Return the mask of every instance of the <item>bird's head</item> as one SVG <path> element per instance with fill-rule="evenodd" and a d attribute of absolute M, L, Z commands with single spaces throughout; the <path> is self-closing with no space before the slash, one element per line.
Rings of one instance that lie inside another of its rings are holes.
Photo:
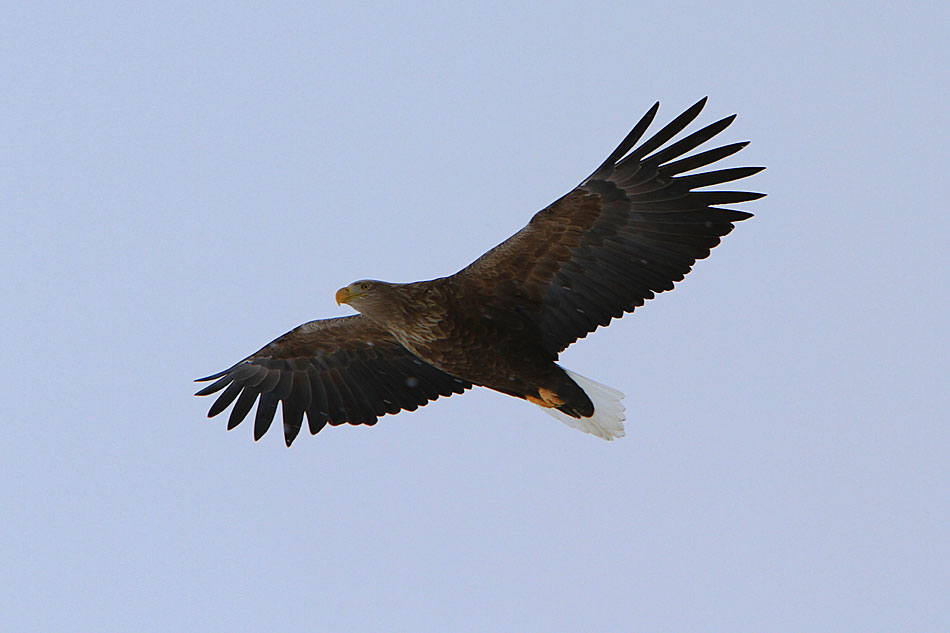
<path fill-rule="evenodd" d="M 375 307 L 385 304 L 394 284 L 376 280 L 359 280 L 337 291 L 335 297 L 337 304 L 348 304 L 359 312 L 372 314 Z"/>

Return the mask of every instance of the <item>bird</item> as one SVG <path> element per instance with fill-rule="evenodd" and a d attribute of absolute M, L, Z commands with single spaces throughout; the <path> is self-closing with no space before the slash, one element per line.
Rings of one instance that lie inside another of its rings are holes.
<path fill-rule="evenodd" d="M 733 114 L 670 142 L 696 119 L 708 101 L 703 98 L 637 146 L 658 113 L 657 101 L 599 167 L 571 191 L 534 215 L 525 227 L 453 275 L 410 283 L 394 283 L 372 279 L 360 279 L 336 291 L 335 300 L 356 310 L 359 314 L 311 321 L 291 330 L 226 370 L 196 380 L 212 383 L 195 394 L 203 397 L 221 392 L 208 411 L 210 419 L 233 405 L 226 428 L 235 429 L 257 403 L 253 432 L 256 441 L 270 428 L 280 403 L 285 444 L 290 447 L 306 421 L 311 435 L 330 425 L 374 425 L 383 415 L 415 410 L 434 400 L 481 386 L 530 402 L 567 425 L 608 441 L 624 436 L 625 410 L 621 392 L 560 366 L 557 358 L 566 347 L 672 288 L 734 228 L 734 223 L 753 217 L 749 212 L 723 207 L 760 199 L 766 194 L 703 188 L 748 178 L 765 167 L 739 167 L 701 171 L 747 146 L 748 140 L 690 154 L 732 124 Z"/>

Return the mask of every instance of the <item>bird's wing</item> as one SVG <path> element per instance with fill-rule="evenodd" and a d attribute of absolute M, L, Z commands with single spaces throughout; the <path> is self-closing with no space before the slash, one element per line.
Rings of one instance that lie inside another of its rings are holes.
<path fill-rule="evenodd" d="M 748 143 L 736 143 L 682 157 L 727 128 L 736 115 L 719 120 L 669 145 L 665 145 L 697 117 L 705 104 L 704 98 L 634 149 L 655 116 L 660 104 L 656 103 L 601 166 L 577 188 L 535 215 L 523 229 L 455 275 L 462 289 L 486 302 L 499 301 L 515 306 L 539 328 L 545 350 L 555 355 L 573 342 L 639 306 L 659 292 L 669 290 L 689 272 L 696 260 L 704 258 L 734 227 L 733 223 L 751 217 L 750 213 L 718 207 L 758 199 L 765 194 L 736 191 L 698 191 L 696 189 L 742 179 L 760 171 L 762 167 L 745 167 L 686 174 L 725 158 L 742 149 Z"/>
<path fill-rule="evenodd" d="M 219 414 L 236 400 L 228 421 L 228 429 L 234 428 L 245 418 L 259 397 L 253 436 L 258 440 L 270 427 L 279 401 L 282 405 L 285 441 L 289 447 L 300 431 L 305 412 L 311 434 L 317 433 L 327 424 L 375 424 L 378 416 L 416 409 L 439 397 L 460 393 L 472 386 L 469 382 L 451 376 L 417 358 L 396 341 L 388 332 L 360 315 L 313 321 L 300 326 L 273 341 L 257 352 L 224 371 L 198 380 L 215 382 L 195 394 L 203 397 L 225 389 L 209 409 L 209 418 Z"/>

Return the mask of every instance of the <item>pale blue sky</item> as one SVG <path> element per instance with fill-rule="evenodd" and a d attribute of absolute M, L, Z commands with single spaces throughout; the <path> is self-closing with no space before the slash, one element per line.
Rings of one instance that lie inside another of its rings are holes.
<path fill-rule="evenodd" d="M 948 625 L 948 296 L 948 10 L 935 3 L 481 3 L 465 8 L 437 3 L 98 3 L 8 3 L 0 12 L 0 172 L 3 364 L 0 505 L 0 619 L 10 631 L 946 631 Z M 501 240 L 591 172 L 657 98 L 664 122 L 705 94 L 710 98 L 702 123 L 739 112 L 724 141 L 753 141 L 729 165 L 767 165 L 749 186 L 770 196 L 676 289 L 566 352 L 564 365 L 627 393 L 627 438 L 610 444 L 563 426 L 524 402 L 481 389 L 383 420 L 374 428 L 330 428 L 287 449 L 275 430 L 254 444 L 248 423 L 227 434 L 224 419 L 205 420 L 209 400 L 193 398 L 192 379 L 224 368 L 300 322 L 345 313 L 332 301 L 335 289 L 363 276 L 405 281 L 450 274 Z"/>

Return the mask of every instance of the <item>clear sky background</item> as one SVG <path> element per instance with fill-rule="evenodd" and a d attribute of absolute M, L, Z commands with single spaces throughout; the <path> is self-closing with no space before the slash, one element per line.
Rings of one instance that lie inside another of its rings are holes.
<path fill-rule="evenodd" d="M 946 631 L 948 627 L 948 297 L 948 9 L 942 4 L 628 2 L 447 3 L 6 3 L 0 14 L 0 204 L 2 208 L 0 619 L 8 631 Z M 204 419 L 211 399 L 193 398 L 193 378 L 221 370 L 300 322 L 349 312 L 334 305 L 334 290 L 363 276 L 406 282 L 450 274 L 508 236 L 594 169 L 657 98 L 663 123 L 705 94 L 711 98 L 700 123 L 740 113 L 722 141 L 753 141 L 727 165 L 767 165 L 747 186 L 770 196 L 747 206 L 757 217 L 740 225 L 678 288 L 568 350 L 564 365 L 627 393 L 627 438 L 610 444 L 563 426 L 523 401 L 481 389 L 364 427 L 329 428 L 286 449 L 277 427 L 255 444 L 248 422 L 228 434 L 225 418 Z"/>

